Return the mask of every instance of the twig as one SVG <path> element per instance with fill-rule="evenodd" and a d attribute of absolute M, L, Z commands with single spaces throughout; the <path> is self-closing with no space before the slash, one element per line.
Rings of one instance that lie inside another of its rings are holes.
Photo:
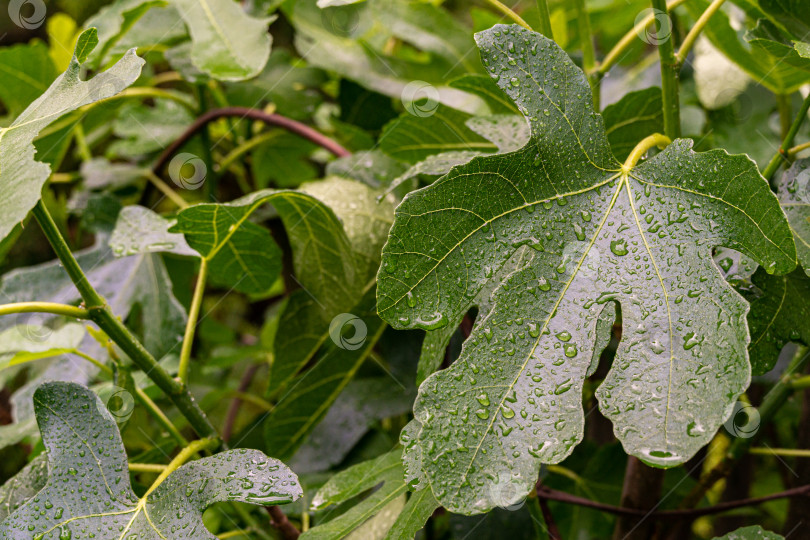
<path fill-rule="evenodd" d="M 677 54 L 676 59 L 679 65 L 683 65 L 692 47 L 712 16 L 720 9 L 725 0 L 714 0 L 706 10 L 701 15 L 684 39 Z"/>
<path fill-rule="evenodd" d="M 769 501 L 787 498 L 810 496 L 810 485 L 805 485 L 780 492 L 761 497 L 749 498 L 721 503 L 711 506 L 694 509 L 685 509 L 648 511 L 605 504 L 541 486 L 537 487 L 537 496 L 541 499 L 551 500 L 594 509 L 603 512 L 617 515 L 633 517 L 646 517 L 658 519 L 675 519 L 692 518 L 720 513 L 737 508 L 757 505 Z"/>
<path fill-rule="evenodd" d="M 787 161 L 788 152 L 792 145 L 796 135 L 805 119 L 810 108 L 810 95 L 805 99 L 795 119 L 781 145 L 778 151 L 771 160 L 765 170 L 763 171 L 762 176 L 769 180 L 779 167 L 783 160 Z"/>
<path fill-rule="evenodd" d="M 284 512 L 277 506 L 266 506 L 265 509 L 271 517 L 273 526 L 280 532 L 285 540 L 294 540 L 298 539 L 301 533 L 289 520 Z"/>
<path fill-rule="evenodd" d="M 498 0 L 487 0 L 485 1 L 509 18 L 514 22 L 520 25 L 529 30 L 532 30 L 531 26 L 515 12 L 507 6 Z"/>
<path fill-rule="evenodd" d="M 225 422 L 222 433 L 222 437 L 224 441 L 228 442 L 232 434 L 233 427 L 243 400 L 240 396 L 241 393 L 245 392 L 248 388 L 260 366 L 259 364 L 253 364 L 246 369 L 240 381 L 236 397 L 232 400 L 227 413 Z"/>
<path fill-rule="evenodd" d="M 561 535 L 548 505 L 547 500 L 538 497 L 538 502 L 542 512 L 548 531 L 549 540 L 563 540 Z"/>
<path fill-rule="evenodd" d="M 350 152 L 338 143 L 306 125 L 278 114 L 267 113 L 260 110 L 241 107 L 225 107 L 210 110 L 196 119 L 186 130 L 183 134 L 164 150 L 155 163 L 152 169 L 157 175 L 178 150 L 201 129 L 209 123 L 221 118 L 231 117 L 248 118 L 261 121 L 268 124 L 280 127 L 290 132 L 298 135 L 318 145 L 339 157 L 350 156 Z"/>

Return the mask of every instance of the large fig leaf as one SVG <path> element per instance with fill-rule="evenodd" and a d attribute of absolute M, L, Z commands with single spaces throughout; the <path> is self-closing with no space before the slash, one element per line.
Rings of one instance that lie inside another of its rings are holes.
<path fill-rule="evenodd" d="M 240 4 L 229 0 L 117 0 L 104 8 L 88 22 L 88 26 L 97 26 L 102 47 L 94 58 L 99 62 L 152 7 L 170 6 L 176 8 L 186 25 L 191 36 L 191 60 L 196 67 L 210 76 L 222 80 L 244 80 L 258 75 L 264 67 L 269 57 L 272 39 L 267 30 L 272 18 L 261 19 L 248 16 Z"/>
<path fill-rule="evenodd" d="M 749 158 L 718 151 L 694 153 L 691 141 L 679 140 L 639 166 L 620 165 L 612 155 L 601 116 L 594 112 L 585 75 L 557 45 L 541 35 L 515 27 L 499 25 L 476 36 L 486 67 L 531 123 L 531 142 L 515 153 L 475 158 L 425 189 L 410 194 L 398 208 L 378 278 L 378 313 L 397 328 L 439 329 L 469 310 L 476 297 L 523 246 L 529 246 L 533 260 L 497 283 L 488 315 L 479 317 L 458 361 L 423 382 L 414 409 L 417 424 L 414 437 L 426 479 L 440 503 L 454 512 L 481 513 L 497 505 L 504 489 L 526 494 L 534 486 L 541 463 L 556 463 L 567 457 L 583 436 L 582 386 L 592 362 L 598 318 L 608 302 L 621 304 L 624 332 L 612 368 L 596 394 L 626 451 L 653 465 L 667 467 L 682 463 L 709 441 L 749 383 L 747 303 L 728 285 L 712 260 L 711 249 L 719 244 L 741 251 L 772 272 L 786 273 L 796 266 L 791 231 L 774 195 Z"/>
<path fill-rule="evenodd" d="M 158 486 L 140 499 L 133 492 L 130 484 L 126 453 L 114 419 L 100 399 L 87 388 L 73 383 L 44 383 L 34 395 L 37 418 L 48 455 L 48 479 L 41 491 L 18 509 L 0 525 L 0 535 L 5 538 L 45 540 L 71 538 L 138 538 L 142 540 L 176 538 L 216 539 L 203 525 L 202 512 L 213 503 L 223 501 L 238 501 L 256 504 L 284 504 L 299 498 L 302 492 L 296 476 L 282 463 L 255 450 L 234 450 L 191 462 L 174 471 Z"/>
<path fill-rule="evenodd" d="M 94 40 L 96 29 L 89 29 L 78 38 L 76 51 L 68 69 L 54 81 L 42 95 L 27 107 L 9 127 L 0 128 L 0 189 L 4 194 L 0 206 L 0 239 L 5 238 L 18 222 L 22 221 L 40 198 L 41 189 L 51 173 L 49 165 L 34 159 L 35 151 L 33 143 L 40 131 L 62 115 L 90 103 L 115 95 L 133 83 L 139 77 L 143 61 L 131 50 L 111 68 L 87 81 L 80 80 L 81 64 L 76 54 L 85 57 Z"/>

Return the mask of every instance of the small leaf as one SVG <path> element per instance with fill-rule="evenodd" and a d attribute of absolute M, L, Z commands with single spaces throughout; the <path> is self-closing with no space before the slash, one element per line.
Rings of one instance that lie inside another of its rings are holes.
<path fill-rule="evenodd" d="M 34 159 L 33 141 L 42 129 L 64 114 L 90 103 L 113 96 L 134 82 L 140 74 L 143 61 L 131 50 L 112 67 L 87 81 L 80 80 L 81 65 L 75 58 L 66 72 L 62 75 L 7 128 L 0 128 L 0 188 L 6 195 L 1 203 L 0 238 L 4 238 L 18 222 L 22 221 L 40 198 L 41 189 L 50 174 L 50 167 Z"/>
<path fill-rule="evenodd" d="M 79 35 L 76 43 L 74 55 L 79 64 L 83 64 L 89 55 L 99 43 L 97 28 L 89 28 Z"/>
<path fill-rule="evenodd" d="M 106 405 L 88 389 L 75 383 L 44 383 L 34 395 L 37 418 L 48 455 L 48 481 L 36 497 L 25 503 L 0 525 L 0 533 L 5 537 L 23 538 L 77 538 L 90 534 L 106 534 L 112 530 L 116 536 L 158 540 L 175 537 L 180 529 L 189 538 L 216 539 L 203 525 L 202 512 L 214 502 L 237 501 L 255 504 L 282 504 L 294 501 L 301 496 L 301 488 L 296 477 L 286 466 L 256 450 L 233 450 L 188 463 L 173 472 L 154 490 L 141 499 L 136 498 L 130 485 L 127 458 L 118 428 Z"/>
<path fill-rule="evenodd" d="M 750 159 L 717 151 L 694 153 L 691 141 L 679 140 L 634 168 L 621 167 L 611 153 L 602 118 L 594 112 L 585 75 L 554 42 L 519 27 L 500 25 L 477 35 L 484 64 L 531 122 L 531 142 L 515 153 L 475 158 L 425 189 L 411 193 L 398 208 L 378 278 L 378 313 L 395 328 L 423 328 L 431 332 L 456 323 L 478 300 L 479 292 L 490 286 L 492 306 L 487 315 L 478 318 L 457 362 L 423 382 L 413 410 L 421 429 L 415 439 L 422 455 L 422 467 L 437 500 L 454 513 L 482 513 L 499 504 L 503 483 L 512 492 L 525 494 L 534 486 L 541 463 L 556 463 L 568 456 L 583 436 L 582 386 L 594 360 L 596 327 L 606 302 L 620 303 L 624 333 L 611 369 L 596 394 L 626 451 L 653 465 L 667 468 L 684 462 L 709 441 L 749 382 L 747 305 L 728 285 L 711 259 L 711 248 L 721 244 L 747 254 L 772 272 L 785 273 L 795 268 L 795 250 L 789 228 L 774 196 Z M 531 260 L 503 278 L 499 272 L 514 256 L 528 252 Z"/>

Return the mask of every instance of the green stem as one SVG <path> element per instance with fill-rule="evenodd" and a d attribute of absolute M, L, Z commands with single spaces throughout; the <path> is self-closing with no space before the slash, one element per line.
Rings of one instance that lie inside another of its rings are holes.
<path fill-rule="evenodd" d="M 169 398 L 188 421 L 191 426 L 201 437 L 218 438 L 217 432 L 204 413 L 195 402 L 185 385 L 171 377 L 129 330 L 114 314 L 106 302 L 89 282 L 43 203 L 39 201 L 33 209 L 33 213 L 42 230 L 83 299 L 91 318 L 130 358 Z"/>
<path fill-rule="evenodd" d="M 692 47 L 712 16 L 720 9 L 725 0 L 714 0 L 707 9 L 703 12 L 682 42 L 676 58 L 678 65 L 683 65 Z"/>
<path fill-rule="evenodd" d="M 263 531 L 267 528 L 266 522 L 262 524 L 242 505 L 238 503 L 231 503 L 231 506 L 244 522 L 251 528 L 264 540 L 273 540 L 273 537 Z"/>
<path fill-rule="evenodd" d="M 791 125 L 791 100 L 790 95 L 780 93 L 775 95 L 780 123 L 780 138 L 784 139 L 789 133 Z"/>
<path fill-rule="evenodd" d="M 795 156 L 798 153 L 804 150 L 809 149 L 810 149 L 810 142 L 806 142 L 795 146 L 791 148 L 787 151 L 788 156 L 791 157 Z"/>
<path fill-rule="evenodd" d="M 787 155 L 799 130 L 807 115 L 808 109 L 810 109 L 810 94 L 803 102 L 798 114 L 795 118 L 786 135 L 778 151 L 771 160 L 762 174 L 769 181 L 784 159 L 787 163 Z"/>
<path fill-rule="evenodd" d="M 81 124 L 77 124 L 75 128 L 74 133 L 78 153 L 82 161 L 86 162 L 92 160 L 92 154 L 88 145 L 87 142 L 84 130 Z"/>
<path fill-rule="evenodd" d="M 137 386 L 135 386 L 136 397 L 141 403 L 163 427 L 176 441 L 181 446 L 188 446 L 188 441 L 179 431 L 163 412 L 145 392 L 144 390 Z"/>
<path fill-rule="evenodd" d="M 596 110 L 600 111 L 600 92 L 599 77 L 595 73 L 596 60 L 591 28 L 590 21 L 585 3 L 585 0 L 575 0 L 577 15 L 578 30 L 583 56 L 583 69 L 587 75 L 589 83 L 591 87 L 593 100 Z"/>
<path fill-rule="evenodd" d="M 103 364 L 91 356 L 77 349 L 69 351 L 72 353 L 84 359 L 90 363 L 97 367 L 103 372 L 110 376 L 114 376 L 113 370 L 108 366 Z"/>
<path fill-rule="evenodd" d="M 208 271 L 208 260 L 204 257 L 201 261 L 200 268 L 190 308 L 181 351 L 178 375 L 179 379 L 185 383 L 188 379 L 189 369 L 192 347 L 199 315 L 204 294 Z"/>
<path fill-rule="evenodd" d="M 152 184 L 176 205 L 181 209 L 186 209 L 189 205 L 184 199 L 150 169 L 144 169 L 142 173 Z"/>
<path fill-rule="evenodd" d="M 90 317 L 88 310 L 78 307 L 63 304 L 46 302 L 22 302 L 0 305 L 0 316 L 4 315 L 20 313 L 30 313 L 34 312 L 61 315 L 78 319 L 89 319 Z"/>
<path fill-rule="evenodd" d="M 597 72 L 599 75 L 603 75 L 609 71 L 611 67 L 617 63 L 621 58 L 622 54 L 631 46 L 642 32 L 655 21 L 655 12 L 651 12 L 634 26 L 631 30 L 624 35 L 608 53 L 598 67 Z M 671 11 L 678 6 L 686 2 L 688 0 L 673 0 L 667 4 L 667 9 Z"/>
<path fill-rule="evenodd" d="M 135 463 L 129 463 L 128 467 L 131 472 L 144 472 L 155 473 L 159 474 L 166 470 L 166 465 L 155 464 Z"/>
<path fill-rule="evenodd" d="M 801 457 L 805 458 L 810 457 L 810 450 L 804 449 L 793 449 L 773 448 L 768 447 L 764 448 L 751 448 L 748 454 L 759 455 L 779 456 L 786 457 Z"/>
<path fill-rule="evenodd" d="M 674 52 L 673 37 L 669 35 L 660 42 L 658 46 L 661 67 L 664 128 L 665 134 L 673 140 L 681 136 L 679 104 L 679 76 L 680 66 Z M 652 0 L 652 8 L 670 17 L 665 0 Z"/>
<path fill-rule="evenodd" d="M 221 174 L 230 167 L 231 164 L 248 152 L 266 142 L 279 137 L 280 133 L 277 131 L 267 131 L 253 137 L 235 148 L 224 157 L 217 166 L 217 170 Z"/>
<path fill-rule="evenodd" d="M 537 0 L 537 5 L 539 14 L 540 24 L 538 31 L 548 38 L 554 40 L 549 10 L 547 0 Z"/>
<path fill-rule="evenodd" d="M 487 0 L 485 1 L 509 18 L 514 22 L 520 25 L 529 30 L 532 30 L 531 26 L 515 12 L 507 6 L 498 0 Z"/>
<path fill-rule="evenodd" d="M 757 436 L 735 438 L 729 447 L 722 461 L 706 474 L 702 476 L 699 482 L 684 499 L 679 508 L 694 508 L 715 483 L 729 474 L 736 463 L 748 452 Z M 795 380 L 794 374 L 802 371 L 810 360 L 810 355 L 806 347 L 799 347 L 789 365 L 776 384 L 767 392 L 758 410 L 761 426 L 770 421 L 795 390 L 791 383 Z"/>
<path fill-rule="evenodd" d="M 539 499 L 533 491 L 526 500 L 526 507 L 530 514 L 536 535 L 537 540 L 544 540 L 547 536 L 547 530 L 543 514 L 539 504 Z"/>

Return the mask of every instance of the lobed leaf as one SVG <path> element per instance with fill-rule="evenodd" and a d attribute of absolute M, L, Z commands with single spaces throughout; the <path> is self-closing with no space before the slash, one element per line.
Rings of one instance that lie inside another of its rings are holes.
<path fill-rule="evenodd" d="M 476 36 L 485 66 L 530 122 L 533 137 L 524 148 L 513 153 L 475 158 L 425 189 L 409 194 L 398 208 L 378 279 L 378 313 L 395 327 L 437 330 L 460 320 L 487 286 L 492 288 L 492 309 L 477 321 L 458 361 L 423 382 L 414 409 L 416 423 L 414 440 L 426 479 L 440 504 L 457 513 L 481 513 L 500 504 L 504 489 L 523 495 L 533 487 L 541 463 L 556 463 L 567 457 L 583 436 L 582 384 L 593 364 L 596 327 L 606 303 L 621 304 L 624 333 L 611 369 L 596 395 L 625 450 L 654 466 L 668 467 L 683 463 L 712 438 L 749 382 L 747 305 L 727 284 L 712 261 L 711 249 L 721 244 L 745 253 L 772 272 L 786 273 L 795 267 L 795 250 L 788 225 L 776 199 L 750 159 L 717 151 L 694 153 L 691 141 L 677 140 L 661 153 L 635 167 L 621 167 L 612 155 L 601 116 L 594 112 L 586 78 L 561 49 L 543 36 L 515 27 L 499 25 Z M 504 278 L 494 278 L 514 256 L 528 252 L 532 260 Z"/>
<path fill-rule="evenodd" d="M 237 501 L 255 504 L 281 504 L 291 502 L 301 496 L 301 488 L 295 475 L 281 463 L 255 450 L 233 450 L 186 464 L 174 471 L 155 489 L 140 499 L 134 495 L 130 484 L 127 460 L 120 434 L 113 418 L 102 401 L 86 388 L 75 383 L 44 383 L 34 395 L 37 418 L 48 455 L 48 480 L 40 491 L 0 524 L 0 535 L 4 538 L 33 538 L 37 540 L 93 537 L 157 539 L 175 538 L 216 539 L 203 525 L 202 512 L 214 502 Z"/>
<path fill-rule="evenodd" d="M 0 188 L 6 195 L 0 204 L 3 218 L 0 222 L 0 239 L 6 237 L 17 223 L 23 220 L 39 199 L 42 188 L 52 171 L 48 165 L 34 159 L 35 152 L 33 142 L 41 130 L 61 116 L 80 107 L 115 95 L 133 83 L 139 76 L 144 62 L 133 50 L 129 52 L 112 67 L 87 81 L 80 80 L 81 64 L 75 56 L 67 70 L 55 80 L 45 92 L 25 109 L 9 127 L 0 128 Z M 95 28 L 82 33 L 77 44 L 77 52 L 86 55 L 86 48 L 93 44 L 90 36 L 95 34 Z"/>

